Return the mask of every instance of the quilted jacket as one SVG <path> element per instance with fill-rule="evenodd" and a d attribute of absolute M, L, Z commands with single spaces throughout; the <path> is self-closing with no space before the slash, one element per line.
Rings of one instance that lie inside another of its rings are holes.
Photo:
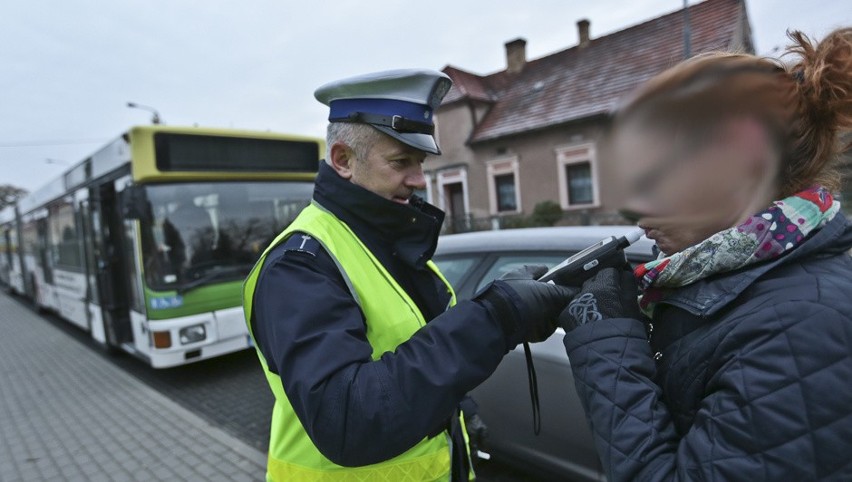
<path fill-rule="evenodd" d="M 841 214 L 791 252 L 774 261 L 704 280 L 678 290 L 655 310 L 652 330 L 640 320 L 621 318 L 591 322 L 566 334 L 564 341 L 572 366 L 576 388 L 593 431 L 599 455 L 609 481 L 728 481 L 796 481 L 819 480 L 852 481 L 852 257 L 852 226 Z"/>

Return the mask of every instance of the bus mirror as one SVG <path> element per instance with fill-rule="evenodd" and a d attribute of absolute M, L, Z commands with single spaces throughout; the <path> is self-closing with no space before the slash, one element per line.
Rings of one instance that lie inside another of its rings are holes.
<path fill-rule="evenodd" d="M 143 186 L 134 184 L 126 187 L 122 194 L 122 209 L 124 217 L 128 219 L 145 219 L 149 217 L 150 213 L 150 209 L 145 190 Z"/>

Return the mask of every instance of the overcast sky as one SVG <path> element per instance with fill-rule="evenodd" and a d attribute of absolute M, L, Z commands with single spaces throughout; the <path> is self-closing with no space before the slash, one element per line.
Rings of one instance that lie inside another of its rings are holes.
<path fill-rule="evenodd" d="M 156 107 L 167 124 L 258 129 L 323 136 L 326 111 L 313 97 L 314 88 L 328 81 L 356 74 L 392 68 L 421 67 L 439 69 L 449 64 L 477 73 L 487 74 L 505 68 L 504 42 L 521 36 L 527 40 L 527 58 L 537 58 L 577 43 L 576 20 L 588 17 L 593 39 L 681 8 L 682 0 L 482 0 L 472 1 L 314 0 L 310 2 L 277 0 L 174 0 L 166 1 L 6 0 L 0 8 L 0 184 L 10 183 L 31 190 L 36 189 L 134 124 L 148 124 L 151 114 L 124 106 L 129 100 Z M 819 37 L 837 26 L 852 25 L 852 9 L 848 0 L 749 0 L 747 7 L 758 53 L 767 54 L 786 43 L 785 30 L 792 27 Z"/>

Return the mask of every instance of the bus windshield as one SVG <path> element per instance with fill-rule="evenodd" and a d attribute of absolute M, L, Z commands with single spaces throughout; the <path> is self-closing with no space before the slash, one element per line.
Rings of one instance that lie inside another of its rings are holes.
<path fill-rule="evenodd" d="M 244 278 L 262 252 L 278 233 L 291 223 L 303 208 L 310 202 L 313 186 L 311 182 L 241 182 L 175 183 L 146 186 L 146 192 L 152 214 L 141 221 L 141 234 L 145 280 L 151 289 L 187 291 L 202 285 Z"/>

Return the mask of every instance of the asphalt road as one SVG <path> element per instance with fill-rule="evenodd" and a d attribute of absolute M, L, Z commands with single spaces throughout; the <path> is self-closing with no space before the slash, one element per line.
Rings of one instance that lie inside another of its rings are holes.
<path fill-rule="evenodd" d="M 108 355 L 84 332 L 54 315 L 42 313 L 42 318 L 65 332 L 72 338 L 98 352 L 104 357 L 150 386 L 211 423 L 228 432 L 261 451 L 266 452 L 268 445 L 269 423 L 274 400 L 253 350 L 248 350 L 175 368 L 157 370 L 128 355 Z M 488 462 L 480 461 L 477 466 L 478 482 L 540 482 L 541 478 L 493 461 Z"/>

